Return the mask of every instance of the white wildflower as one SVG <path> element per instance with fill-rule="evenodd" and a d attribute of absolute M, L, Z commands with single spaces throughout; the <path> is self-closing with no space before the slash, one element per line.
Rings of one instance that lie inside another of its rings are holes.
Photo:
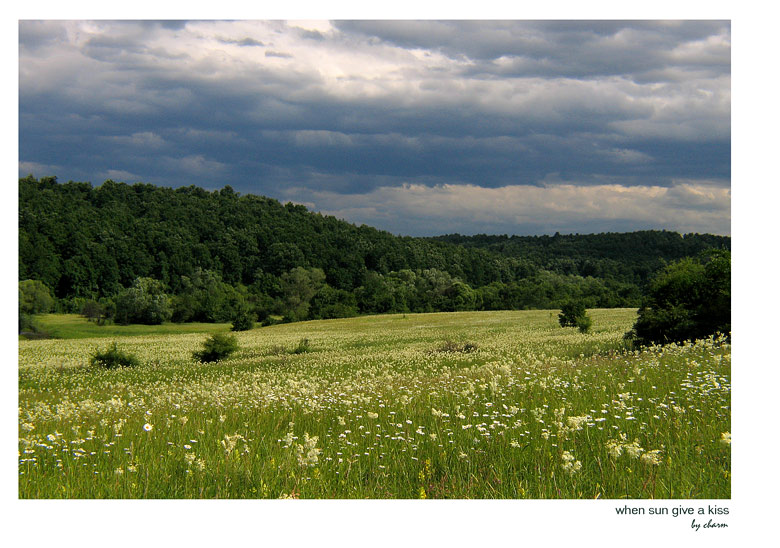
<path fill-rule="evenodd" d="M 572 475 L 579 471 L 582 467 L 582 463 L 578 460 L 575 460 L 575 457 L 568 451 L 564 451 L 562 454 L 563 465 L 562 466 L 563 470 L 569 474 Z"/>
<path fill-rule="evenodd" d="M 647 452 L 641 456 L 640 461 L 644 464 L 655 466 L 660 465 L 661 461 L 661 457 L 660 455 L 662 451 L 661 449 L 655 449 Z"/>

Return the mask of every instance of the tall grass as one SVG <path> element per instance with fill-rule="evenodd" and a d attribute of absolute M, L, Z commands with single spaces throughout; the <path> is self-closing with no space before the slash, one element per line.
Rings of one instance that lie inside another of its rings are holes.
<path fill-rule="evenodd" d="M 209 365 L 192 360 L 203 334 L 155 335 L 124 338 L 121 343 L 142 362 L 133 369 L 100 370 L 87 364 L 99 340 L 20 341 L 20 430 L 19 495 L 24 498 L 597 498 L 730 498 L 730 346 L 713 341 L 622 353 L 622 336 L 636 316 L 633 310 L 590 311 L 595 324 L 590 334 L 560 328 L 547 311 L 463 313 L 370 317 L 279 325 L 237 334 L 240 350 L 231 358 Z M 292 348 L 306 338 L 312 352 L 273 352 L 273 348 Z M 467 351 L 440 351 L 453 343 L 474 345 Z"/>

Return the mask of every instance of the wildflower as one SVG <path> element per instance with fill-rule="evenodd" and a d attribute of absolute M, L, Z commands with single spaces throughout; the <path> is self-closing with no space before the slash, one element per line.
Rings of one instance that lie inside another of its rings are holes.
<path fill-rule="evenodd" d="M 153 425 L 149 423 L 145 423 L 147 424 L 144 424 L 143 429 L 148 432 L 152 430 L 153 429 Z"/>
<path fill-rule="evenodd" d="M 567 418 L 568 425 L 571 429 L 576 430 L 581 430 L 583 425 L 588 421 L 589 417 L 587 416 L 571 416 Z"/>
<path fill-rule="evenodd" d="M 720 443 L 726 446 L 730 447 L 731 441 L 731 436 L 730 432 L 725 432 L 721 434 Z"/>
<path fill-rule="evenodd" d="M 640 461 L 644 464 L 655 466 L 659 465 L 661 463 L 661 459 L 660 454 L 663 451 L 660 449 L 655 449 L 647 452 L 641 456 Z"/>
<path fill-rule="evenodd" d="M 575 460 L 575 457 L 568 451 L 564 451 L 562 454 L 563 465 L 562 466 L 563 470 L 570 475 L 572 475 L 579 471 L 582 467 L 582 463 L 578 460 Z"/>
<path fill-rule="evenodd" d="M 609 440 L 606 444 L 607 450 L 609 454 L 612 458 L 616 459 L 621 456 L 623 450 L 623 446 L 619 441 L 615 440 Z"/>
<path fill-rule="evenodd" d="M 304 433 L 304 444 L 296 444 L 296 449 L 299 466 L 314 466 L 318 461 L 318 455 L 323 451 L 315 446 L 318 440 L 318 436 L 310 437 L 308 433 Z"/>
<path fill-rule="evenodd" d="M 288 432 L 285 437 L 281 440 L 279 441 L 284 441 L 285 443 L 284 449 L 285 448 L 290 447 L 295 439 L 296 439 L 293 432 Z"/>
<path fill-rule="evenodd" d="M 227 434 L 223 437 L 226 439 L 220 441 L 220 443 L 223 447 L 226 454 L 231 454 L 234 448 L 235 448 L 236 444 L 239 439 L 245 441 L 244 437 L 240 434 L 228 435 Z"/>
<path fill-rule="evenodd" d="M 632 443 L 624 445 L 624 449 L 629 456 L 633 458 L 639 458 L 644 451 L 644 449 L 639 446 L 638 440 L 634 440 Z"/>
<path fill-rule="evenodd" d="M 370 419 L 374 419 L 378 418 L 379 415 L 377 413 L 369 412 L 368 411 L 367 415 Z"/>

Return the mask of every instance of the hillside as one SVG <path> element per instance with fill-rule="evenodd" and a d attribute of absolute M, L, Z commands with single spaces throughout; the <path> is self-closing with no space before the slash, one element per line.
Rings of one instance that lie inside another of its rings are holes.
<path fill-rule="evenodd" d="M 681 234 L 670 231 L 637 231 L 628 233 L 579 234 L 531 236 L 485 235 L 464 236 L 457 234 L 445 235 L 433 238 L 433 241 L 452 243 L 471 249 L 481 249 L 509 258 L 522 258 L 543 269 L 562 274 L 571 274 L 585 277 L 612 278 L 644 286 L 655 272 L 666 263 L 685 257 L 695 256 L 709 248 L 731 250 L 731 237 L 706 234 Z"/>
<path fill-rule="evenodd" d="M 37 180 L 31 176 L 19 180 L 19 279 L 41 280 L 61 303 L 82 303 L 86 299 L 111 299 L 142 277 L 155 279 L 172 295 L 191 294 L 194 286 L 218 283 L 238 289 L 239 298 L 249 300 L 257 310 L 280 311 L 289 304 L 293 270 L 307 278 L 314 292 L 298 311 L 297 320 L 312 316 L 308 307 L 312 298 L 326 309 L 320 317 L 355 313 L 552 307 L 572 297 L 584 297 L 593 307 L 638 306 L 642 289 L 651 274 L 662 264 L 713 247 L 730 249 L 730 237 L 651 231 L 615 234 L 526 237 L 449 235 L 436 238 L 399 237 L 364 225 L 360 226 L 309 211 L 305 207 L 260 196 L 238 194 L 230 186 L 211 192 L 192 186 L 173 189 L 144 184 L 131 185 L 107 181 L 98 187 L 78 182 L 58 183 L 54 176 Z M 220 321 L 202 314 L 202 321 Z"/>

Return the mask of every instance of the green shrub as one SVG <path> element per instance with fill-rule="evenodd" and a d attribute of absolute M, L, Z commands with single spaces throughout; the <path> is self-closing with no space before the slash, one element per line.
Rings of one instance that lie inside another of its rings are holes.
<path fill-rule="evenodd" d="M 236 337 L 225 333 L 215 333 L 204 341 L 202 350 L 193 352 L 193 357 L 200 362 L 213 362 L 227 358 L 238 349 L 238 343 Z"/>
<path fill-rule="evenodd" d="M 587 333 L 592 325 L 592 319 L 587 315 L 585 303 L 581 301 L 570 301 L 562 306 L 559 316 L 559 322 L 562 327 L 577 327 L 581 333 Z"/>
<path fill-rule="evenodd" d="M 447 338 L 435 351 L 437 352 L 444 353 L 470 353 L 476 351 L 478 347 L 477 347 L 476 343 L 468 342 L 457 342 Z"/>
<path fill-rule="evenodd" d="M 730 337 L 731 325 L 731 295 L 730 252 L 718 249 L 696 258 L 685 258 L 667 266 L 656 274 L 650 285 L 634 327 L 627 335 L 641 345 L 670 343 L 707 338 L 718 333 Z"/>
<path fill-rule="evenodd" d="M 578 328 L 581 333 L 588 333 L 592 325 L 592 320 L 587 314 L 583 314 L 585 315 L 579 317 L 576 324 Z"/>
<path fill-rule="evenodd" d="M 299 341 L 298 346 L 291 351 L 292 354 L 298 354 L 305 353 L 311 351 L 310 342 L 308 338 L 304 338 Z"/>
<path fill-rule="evenodd" d="M 579 319 L 586 315 L 586 308 L 583 302 L 579 301 L 572 301 L 565 304 L 561 307 L 561 312 L 559 315 L 559 322 L 562 327 L 577 327 Z"/>
<path fill-rule="evenodd" d="M 104 351 L 97 350 L 91 357 L 91 365 L 98 366 L 103 368 L 110 369 L 121 367 L 135 367 L 141 363 L 135 355 L 123 352 L 118 349 L 116 341 Z"/>
<path fill-rule="evenodd" d="M 242 331 L 251 330 L 254 326 L 254 318 L 252 313 L 248 309 L 244 309 L 238 311 L 234 316 L 232 321 L 231 331 Z"/>

